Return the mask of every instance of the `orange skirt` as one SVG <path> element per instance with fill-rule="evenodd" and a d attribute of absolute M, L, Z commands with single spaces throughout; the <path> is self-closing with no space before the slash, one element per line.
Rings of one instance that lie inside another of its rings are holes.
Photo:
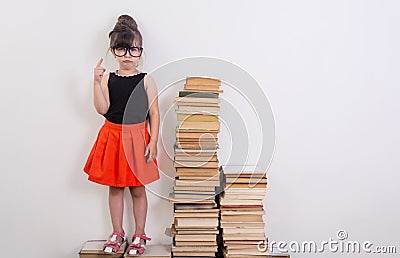
<path fill-rule="evenodd" d="M 83 170 L 89 175 L 88 180 L 104 185 L 119 187 L 136 186 L 141 186 L 157 180 L 160 178 L 156 159 L 147 163 L 147 156 L 144 156 L 145 148 L 150 140 L 150 136 L 146 126 L 146 121 L 136 124 L 116 124 L 111 122 L 106 119 L 104 124 L 99 131 L 97 138 L 91 150 Z"/>

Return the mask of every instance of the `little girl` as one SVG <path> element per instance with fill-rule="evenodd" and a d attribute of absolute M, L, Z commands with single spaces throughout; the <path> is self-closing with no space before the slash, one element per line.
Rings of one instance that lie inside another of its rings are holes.
<path fill-rule="evenodd" d="M 145 226 L 147 210 L 147 197 L 144 185 L 160 179 L 156 158 L 157 152 L 157 143 L 160 117 L 158 108 L 157 89 L 154 81 L 151 77 L 137 69 L 142 53 L 142 37 L 133 18 L 128 15 L 121 15 L 118 20 L 113 30 L 109 33 L 110 45 L 109 49 L 119 64 L 119 69 L 104 75 L 106 69 L 101 66 L 103 60 L 101 58 L 94 70 L 94 105 L 98 113 L 105 117 L 105 123 L 101 128 L 84 167 L 84 171 L 89 175 L 88 180 L 104 185 L 109 186 L 109 206 L 113 230 L 103 247 L 103 251 L 107 253 L 115 253 L 128 240 L 122 227 L 124 203 L 124 188 L 129 187 L 133 203 L 133 212 L 136 226 L 132 241 L 128 248 L 128 254 L 133 255 L 143 254 L 145 248 L 146 240 L 151 240 L 145 233 Z M 145 124 L 149 120 L 150 126 L 150 135 Z"/>

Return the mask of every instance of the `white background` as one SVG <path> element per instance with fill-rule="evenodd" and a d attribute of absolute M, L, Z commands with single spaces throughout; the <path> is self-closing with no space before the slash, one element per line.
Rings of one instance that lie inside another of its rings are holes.
<path fill-rule="evenodd" d="M 30 253 L 29 257 L 75 257 L 84 240 L 105 238 L 111 231 L 107 205 L 107 188 L 88 182 L 82 168 L 104 118 L 96 114 L 92 101 L 92 73 L 94 65 L 107 49 L 108 35 L 118 15 L 128 13 L 136 19 L 143 34 L 146 57 L 143 70 L 149 72 L 166 63 L 189 56 L 211 56 L 235 63 L 251 74 L 262 86 L 271 103 L 276 121 L 276 149 L 269 171 L 269 190 L 265 200 L 267 225 L 266 232 L 271 241 L 325 241 L 336 238 L 337 229 L 346 229 L 350 240 L 371 241 L 376 245 L 395 245 L 399 243 L 400 218 L 399 195 L 400 100 L 399 1 L 293 1 L 39 1 L 11 1 L 1 8 L 1 123 L 1 219 L 1 257 L 17 257 Z M 166 201 L 149 192 L 149 209 L 147 233 L 155 239 L 151 243 L 170 243 L 171 239 L 162 234 L 172 221 L 172 206 Z M 132 214 L 128 202 L 126 230 L 132 234 Z M 157 182 L 156 186 L 168 192 L 172 184 Z M 327 251 L 317 257 L 336 257 L 340 255 Z M 293 257 L 309 257 L 309 254 L 294 254 Z M 352 253 L 349 257 L 365 257 Z"/>

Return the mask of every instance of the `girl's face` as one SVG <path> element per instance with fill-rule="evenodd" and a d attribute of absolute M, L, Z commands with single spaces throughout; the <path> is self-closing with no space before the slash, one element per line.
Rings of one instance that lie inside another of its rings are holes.
<path fill-rule="evenodd" d="M 130 48 L 119 47 L 115 47 L 110 49 L 114 56 L 118 62 L 121 70 L 135 70 L 139 63 L 141 54 L 142 54 L 142 48 L 134 44 L 132 44 Z"/>

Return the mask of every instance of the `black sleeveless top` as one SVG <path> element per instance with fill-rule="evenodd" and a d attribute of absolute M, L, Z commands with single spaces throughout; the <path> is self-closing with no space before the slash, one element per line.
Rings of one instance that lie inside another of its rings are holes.
<path fill-rule="evenodd" d="M 148 112 L 148 100 L 146 92 L 144 88 L 144 78 L 147 73 L 141 73 L 131 76 L 120 76 L 115 74 L 115 72 L 111 72 L 109 76 L 108 85 L 110 105 L 108 110 L 104 117 L 111 122 L 119 124 L 131 124 L 140 123 L 146 121 L 149 115 Z"/>

